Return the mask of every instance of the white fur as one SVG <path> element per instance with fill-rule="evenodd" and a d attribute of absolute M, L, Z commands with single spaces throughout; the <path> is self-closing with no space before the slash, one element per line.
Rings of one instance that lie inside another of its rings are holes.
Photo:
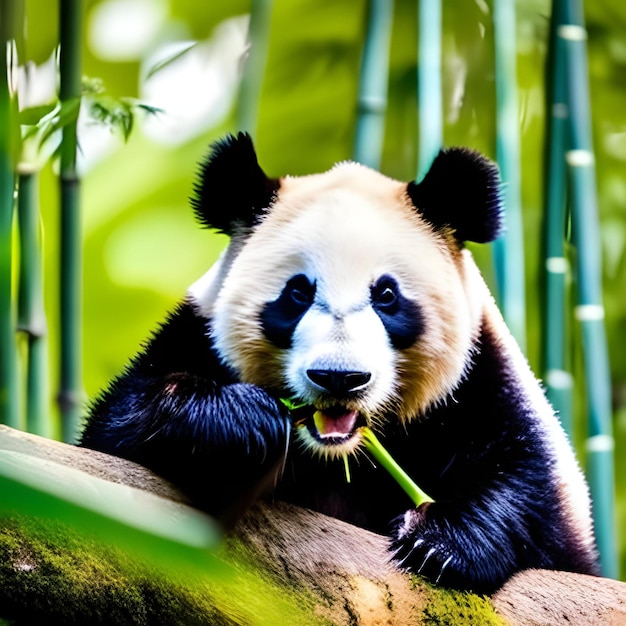
<path fill-rule="evenodd" d="M 335 308 L 332 302 L 324 301 L 324 305 L 314 305 L 305 315 L 298 326 L 293 338 L 293 346 L 286 359 L 287 381 L 295 396 L 314 403 L 319 392 L 306 375 L 307 369 L 325 369 L 369 372 L 372 376 L 367 386 L 366 402 L 371 411 L 387 402 L 396 382 L 396 357 L 382 323 L 370 305 L 357 306 L 353 310 L 341 311 Z"/>
<path fill-rule="evenodd" d="M 216 298 L 224 278 L 224 258 L 228 249 L 228 247 L 219 257 L 207 272 L 192 284 L 188 289 L 188 294 L 192 300 L 198 307 L 200 313 L 206 317 L 209 317 L 212 306 Z"/>
<path fill-rule="evenodd" d="M 224 362 L 235 368 L 245 381 L 276 389 L 280 393 L 311 394 L 302 379 L 303 362 L 346 361 L 374 374 L 367 407 L 375 406 L 380 413 L 393 407 L 401 419 L 410 419 L 452 392 L 463 375 L 479 320 L 474 318 L 474 295 L 465 291 L 456 258 L 444 241 L 434 236 L 431 228 L 418 217 L 406 194 L 406 185 L 352 163 L 345 163 L 324 174 L 284 180 L 273 208 L 231 257 L 219 293 L 213 305 L 208 304 L 216 289 L 195 290 L 204 310 L 212 312 L 214 344 Z M 417 303 L 425 314 L 428 330 L 415 346 L 401 355 L 392 350 L 381 323 L 371 307 L 367 313 L 361 308 L 369 306 L 370 288 L 384 273 L 394 276 L 406 298 Z M 294 347 L 288 354 L 270 345 L 263 335 L 258 316 L 265 304 L 278 298 L 286 282 L 300 272 L 316 283 L 316 307 L 305 316 L 296 332 Z M 317 353 L 310 352 L 306 329 L 314 314 L 321 328 L 310 328 L 311 336 L 327 344 Z M 332 349 L 327 346 L 343 331 L 345 335 Z M 326 328 L 322 313 L 327 311 L 330 328 Z M 392 403 L 385 407 L 380 404 L 390 398 Z M 342 323 L 330 323 L 336 316 Z"/>

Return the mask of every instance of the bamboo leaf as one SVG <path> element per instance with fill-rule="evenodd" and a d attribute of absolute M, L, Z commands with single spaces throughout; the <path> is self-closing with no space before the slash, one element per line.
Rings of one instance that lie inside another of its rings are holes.
<path fill-rule="evenodd" d="M 108 95 L 101 95 L 89 100 L 89 114 L 92 119 L 111 129 L 112 131 L 121 133 L 125 141 L 127 141 L 134 127 L 136 111 L 140 110 L 148 114 L 154 115 L 162 112 L 162 109 L 138 102 L 131 98 L 114 98 Z"/>
<path fill-rule="evenodd" d="M 135 108 L 141 109 L 152 115 L 156 115 L 160 114 L 164 112 L 164 110 L 158 107 L 153 106 L 145 104 L 146 103 L 137 103 Z"/>
<path fill-rule="evenodd" d="M 80 98 L 74 98 L 58 104 L 46 115 L 42 118 L 36 128 L 40 133 L 39 147 L 43 146 L 50 137 L 56 132 L 71 124 L 76 124 L 80 109 Z"/>
<path fill-rule="evenodd" d="M 20 125 L 29 126 L 37 126 L 42 120 L 46 116 L 56 109 L 57 103 L 53 102 L 48 104 L 31 107 L 26 108 L 19 112 L 18 120 Z"/>
<path fill-rule="evenodd" d="M 181 58 L 185 55 L 192 50 L 198 46 L 198 42 L 194 42 L 182 49 L 177 51 L 171 55 L 162 60 L 157 63 L 150 69 L 146 75 L 146 80 L 150 78 L 163 69 Z"/>

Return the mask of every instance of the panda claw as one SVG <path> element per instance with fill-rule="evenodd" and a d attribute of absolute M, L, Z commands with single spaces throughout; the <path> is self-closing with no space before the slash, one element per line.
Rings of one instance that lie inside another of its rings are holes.
<path fill-rule="evenodd" d="M 416 573 L 420 574 L 426 565 L 431 556 L 436 552 L 436 548 L 430 548 L 426 554 L 424 559 L 421 565 L 417 570 Z"/>
<path fill-rule="evenodd" d="M 440 581 L 444 572 L 452 560 L 452 555 L 450 555 L 444 562 L 441 567 L 441 569 L 435 581 L 435 584 L 439 584 Z"/>

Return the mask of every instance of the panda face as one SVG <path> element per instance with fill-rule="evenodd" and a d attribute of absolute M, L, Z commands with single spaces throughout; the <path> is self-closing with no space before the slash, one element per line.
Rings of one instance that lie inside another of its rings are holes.
<path fill-rule="evenodd" d="M 404 420 L 414 418 L 435 403 L 446 401 L 462 376 L 478 320 L 465 293 L 462 251 L 445 233 L 437 233 L 419 217 L 406 194 L 406 185 L 353 163 L 345 163 L 324 174 L 282 180 L 278 197 L 260 224 L 243 241 L 234 241 L 238 251 L 225 271 L 222 267 L 223 282 L 210 305 L 203 294 L 194 295 L 212 321 L 213 340 L 223 362 L 234 368 L 244 382 L 256 384 L 303 407 L 294 412 L 301 441 L 325 455 L 339 455 L 354 450 L 360 442 L 359 427 L 368 424 L 381 428 L 391 413 Z"/>

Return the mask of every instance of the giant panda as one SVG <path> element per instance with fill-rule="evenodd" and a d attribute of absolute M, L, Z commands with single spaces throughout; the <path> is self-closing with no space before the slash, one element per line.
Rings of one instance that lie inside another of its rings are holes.
<path fill-rule="evenodd" d="M 502 229 L 499 171 L 491 161 L 465 148 L 442 150 L 420 183 L 396 181 L 355 162 L 341 162 L 323 174 L 269 179 L 261 169 L 250 136 L 240 133 L 216 142 L 201 166 L 191 205 L 201 225 L 228 235 L 231 241 L 216 264 L 196 283 L 125 369 L 91 405 L 80 444 L 136 461 L 176 483 L 196 504 L 227 524 L 233 523 L 251 501 L 261 496 L 301 505 L 388 536 L 390 553 L 397 566 L 449 587 L 490 594 L 516 572 L 526 568 L 550 568 L 598 574 L 587 486 L 565 435 L 523 355 L 510 334 L 465 242 L 490 242 Z M 434 501 L 415 507 L 395 481 L 364 452 L 362 428 L 369 425 L 392 456 Z"/>

